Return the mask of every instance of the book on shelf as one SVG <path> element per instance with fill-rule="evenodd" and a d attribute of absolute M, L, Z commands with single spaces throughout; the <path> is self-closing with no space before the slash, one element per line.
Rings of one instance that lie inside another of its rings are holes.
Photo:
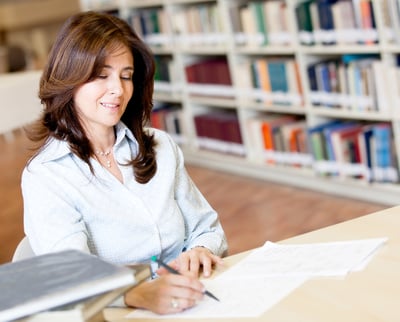
<path fill-rule="evenodd" d="M 58 252 L 41 255 L 15 262 L 0 265 L 0 286 L 1 290 L 0 299 L 0 321 L 6 321 L 19 319 L 74 303 L 81 305 L 82 310 L 77 307 L 73 309 L 60 309 L 60 314 L 65 313 L 87 314 L 84 318 L 90 319 L 96 315 L 110 302 L 114 300 L 125 291 L 139 282 L 143 275 L 149 275 L 144 270 L 136 273 L 134 269 L 109 263 L 95 256 L 75 250 L 67 250 Z M 85 306 L 84 301 L 88 301 Z"/>
<path fill-rule="evenodd" d="M 183 48 L 192 48 L 192 46 L 217 45 L 222 45 L 226 42 L 226 38 L 224 35 L 223 23 L 221 21 L 221 15 L 219 11 L 219 7 L 213 3 L 201 3 L 188 6 L 183 6 L 171 11 L 170 16 L 170 20 L 172 25 L 172 29 L 178 45 Z"/>
<path fill-rule="evenodd" d="M 359 147 L 358 136 L 362 129 L 362 124 L 354 124 L 347 127 L 343 127 L 333 131 L 331 134 L 331 139 L 334 157 L 336 162 L 343 163 L 361 163 L 360 151 Z"/>
<path fill-rule="evenodd" d="M 306 45 L 314 45 L 313 27 L 311 14 L 310 7 L 314 0 L 307 0 L 297 3 L 295 8 L 295 12 L 297 27 L 299 31 L 299 39 L 301 44 Z"/>
<path fill-rule="evenodd" d="M 372 31 L 374 31 L 376 27 L 375 16 L 373 8 L 373 5 L 371 0 L 359 0 L 360 12 L 361 22 L 361 26 L 360 26 L 366 36 L 364 39 L 364 44 L 373 44 L 377 42 L 378 38 L 377 33 Z"/>
<path fill-rule="evenodd" d="M 200 60 L 189 64 L 185 66 L 185 72 L 187 83 L 187 89 L 190 95 L 196 95 L 212 97 L 227 97 L 231 98 L 236 94 L 232 86 L 232 82 L 229 67 L 226 58 L 222 57 L 214 57 L 212 58 Z"/>
<path fill-rule="evenodd" d="M 314 126 L 308 127 L 307 131 L 309 140 L 310 150 L 313 155 L 315 160 L 318 161 L 328 160 L 329 157 L 327 148 L 326 139 L 324 132 L 324 130 L 331 127 L 336 126 L 341 123 L 339 120 L 335 120 L 319 124 Z"/>
<path fill-rule="evenodd" d="M 151 114 L 151 126 L 156 128 L 167 132 L 174 139 L 176 143 L 181 144 L 185 143 L 184 136 L 184 127 L 185 123 L 183 120 L 183 111 L 181 106 L 177 104 L 155 102 L 153 110 Z"/>
<path fill-rule="evenodd" d="M 332 12 L 331 5 L 337 1 L 335 0 L 317 0 L 317 8 L 319 20 L 319 26 L 321 31 L 322 39 L 322 44 L 327 45 L 331 45 L 336 43 L 335 35 L 334 30 L 335 29 Z"/>
<path fill-rule="evenodd" d="M 165 14 L 164 10 L 156 8 L 146 8 L 130 13 L 126 19 L 139 36 L 148 44 L 152 46 L 160 46 L 167 45 L 170 40 L 171 32 L 171 28 Z"/>
<path fill-rule="evenodd" d="M 211 112 L 209 113 L 199 114 L 194 117 L 195 126 L 199 147 L 219 152 L 230 154 L 238 155 L 240 156 L 245 154 L 240 127 L 237 115 L 233 113 L 223 112 Z"/>
<path fill-rule="evenodd" d="M 188 83 L 213 84 L 232 85 L 228 63 L 225 58 L 213 58 L 199 61 L 185 66 L 185 70 Z"/>
<path fill-rule="evenodd" d="M 261 90 L 266 94 L 264 98 L 260 100 L 268 104 L 272 103 L 271 96 L 271 82 L 268 69 L 268 60 L 264 58 L 256 58 L 252 63 L 252 72 L 254 88 L 257 88 Z"/>
<path fill-rule="evenodd" d="M 335 26 L 336 42 L 338 44 L 354 44 L 358 42 L 357 29 L 352 0 L 347 0 L 343 1 L 339 1 L 331 5 L 331 9 L 334 28 Z"/>
<path fill-rule="evenodd" d="M 269 30 L 267 30 L 265 15 L 263 7 L 263 2 L 257 2 L 253 1 L 255 2 L 249 2 L 248 6 L 249 6 L 251 13 L 252 17 L 255 21 L 256 25 L 256 31 L 259 36 L 260 34 L 260 41 L 259 45 L 267 45 L 269 42 L 268 36 Z"/>
<path fill-rule="evenodd" d="M 289 93 L 290 91 L 288 80 L 288 75 L 286 61 L 278 59 L 269 59 L 267 63 L 268 68 L 268 72 L 270 80 L 271 91 L 274 92 L 283 94 L 285 93 Z M 278 104 L 285 104 L 290 102 L 288 100 L 287 103 L 284 97 L 280 100 L 273 96 L 273 103 Z"/>
<path fill-rule="evenodd" d="M 315 160 L 314 168 L 319 173 L 332 175 L 349 176 L 369 181 L 382 182 L 398 182 L 398 177 L 394 149 L 394 144 L 391 125 L 385 122 L 379 123 L 365 123 L 334 120 L 330 122 L 325 123 L 309 128 L 308 133 L 310 148 Z"/>
<path fill-rule="evenodd" d="M 261 115 L 255 118 L 250 118 L 246 120 L 246 128 L 249 134 L 250 143 L 252 156 L 258 159 L 265 161 L 270 164 L 287 164 L 293 166 L 310 166 L 312 159 L 308 147 L 306 132 L 306 125 L 305 120 L 297 118 L 293 116 L 272 114 L 268 115 Z"/>
<path fill-rule="evenodd" d="M 258 33 L 258 29 L 257 22 L 254 16 L 251 8 L 247 5 L 237 7 L 239 12 L 240 24 L 242 28 L 242 33 L 243 37 L 236 40 L 239 45 L 242 44 L 248 46 L 259 46 L 264 40 L 264 35 Z"/>
<path fill-rule="evenodd" d="M 240 15 L 239 7 L 235 5 L 230 5 L 228 11 L 229 17 L 229 21 L 231 25 L 231 28 L 232 30 L 235 35 L 240 35 L 238 34 L 242 33 L 243 28 Z M 237 44 L 239 44 L 244 40 L 237 39 Z"/>
<path fill-rule="evenodd" d="M 274 45 L 287 45 L 291 44 L 293 40 L 290 34 L 289 29 L 288 23 L 289 19 L 288 12 L 288 7 L 284 1 L 264 1 L 263 4 L 264 14 L 266 21 L 266 29 L 268 34 L 268 38 L 269 44 Z"/>
<path fill-rule="evenodd" d="M 382 0 L 382 7 L 381 7 L 384 12 L 383 15 L 389 19 L 385 19 L 390 21 L 387 22 L 388 25 L 387 28 L 389 28 L 392 36 L 393 41 L 397 44 L 399 44 L 400 42 L 400 3 L 396 0 Z"/>

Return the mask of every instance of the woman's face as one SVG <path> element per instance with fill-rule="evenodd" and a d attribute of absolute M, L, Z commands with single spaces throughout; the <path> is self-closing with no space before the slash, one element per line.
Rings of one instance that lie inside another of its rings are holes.
<path fill-rule="evenodd" d="M 121 45 L 105 59 L 105 63 L 99 75 L 93 80 L 78 87 L 73 95 L 74 104 L 84 128 L 90 133 L 107 130 L 111 128 L 118 123 L 125 110 L 134 90 L 132 78 L 134 72 L 133 57 L 131 51 L 125 46 Z"/>

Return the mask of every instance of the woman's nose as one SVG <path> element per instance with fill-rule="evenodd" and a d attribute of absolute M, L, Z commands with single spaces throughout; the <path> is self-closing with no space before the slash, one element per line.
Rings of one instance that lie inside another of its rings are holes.
<path fill-rule="evenodd" d="M 120 79 L 118 78 L 113 80 L 110 85 L 110 93 L 114 95 L 118 96 L 122 95 L 123 91 L 122 83 Z"/>

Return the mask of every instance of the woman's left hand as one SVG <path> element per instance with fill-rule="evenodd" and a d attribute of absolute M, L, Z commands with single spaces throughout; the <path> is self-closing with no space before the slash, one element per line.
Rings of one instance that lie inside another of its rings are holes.
<path fill-rule="evenodd" d="M 174 260 L 169 264 L 180 272 L 181 274 L 186 275 L 198 277 L 201 270 L 204 277 L 208 277 L 210 276 L 214 266 L 218 264 L 223 265 L 223 261 L 220 257 L 215 255 L 211 253 L 211 251 L 204 247 L 196 247 L 191 249 L 180 254 L 178 258 Z M 161 267 L 159 274 L 163 274 Z"/>

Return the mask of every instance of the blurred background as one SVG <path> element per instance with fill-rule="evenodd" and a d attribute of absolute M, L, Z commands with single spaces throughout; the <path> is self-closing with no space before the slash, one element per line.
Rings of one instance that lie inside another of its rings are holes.
<path fill-rule="evenodd" d="M 17 244 L 23 236 L 23 212 L 20 188 L 20 178 L 22 170 L 30 155 L 30 145 L 24 133 L 22 124 L 28 124 L 34 116 L 40 114 L 40 103 L 37 97 L 38 81 L 49 50 L 58 30 L 67 17 L 82 10 L 81 2 L 77 0 L 0 0 L 0 174 L 0 264 L 9 261 Z M 230 253 L 234 254 L 261 245 L 267 240 L 276 241 L 386 208 L 387 205 L 366 201 L 357 200 L 266 181 L 260 178 L 251 178 L 199 166 L 194 158 L 190 158 L 187 164 L 190 175 L 212 205 L 219 213 L 230 244 Z M 213 157 L 223 164 L 225 158 Z M 15 78 L 20 72 L 24 72 L 23 77 Z M 148 0 L 138 1 L 145 5 Z"/>

